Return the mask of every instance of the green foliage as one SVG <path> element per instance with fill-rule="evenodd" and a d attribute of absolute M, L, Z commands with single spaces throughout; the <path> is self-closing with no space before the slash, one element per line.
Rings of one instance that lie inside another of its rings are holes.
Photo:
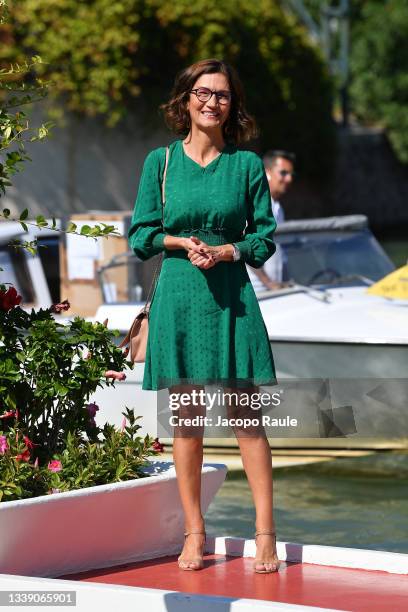
<path fill-rule="evenodd" d="M 360 120 L 369 123 L 376 123 L 386 128 L 389 139 L 398 158 L 404 163 L 408 163 L 408 15 L 406 0 L 374 0 L 365 4 L 362 9 L 362 18 L 353 30 L 352 77 L 351 91 L 353 108 Z"/>
<path fill-rule="evenodd" d="M 27 451 L 27 447 L 21 434 L 17 428 L 9 428 L 6 437 L 1 431 L 0 425 L 0 502 L 4 501 L 8 501 L 41 495 L 44 488 L 38 478 L 34 465 L 22 459 L 23 453 Z M 7 441 L 6 449 L 2 444 Z"/>
<path fill-rule="evenodd" d="M 45 57 L 48 63 L 40 65 L 41 75 L 52 82 L 51 97 L 58 97 L 69 110 L 91 116 L 103 115 L 108 126 L 114 126 L 134 105 L 134 97 L 143 99 L 143 111 L 157 122 L 157 106 L 167 99 L 176 72 L 190 63 L 206 57 L 223 57 L 237 67 L 246 88 L 249 110 L 255 114 L 261 129 L 261 148 L 282 147 L 296 150 L 305 170 L 326 170 L 330 164 L 334 143 L 334 132 L 331 117 L 331 83 L 318 49 L 311 45 L 303 28 L 283 11 L 278 0 L 233 0 L 119 0 L 113 3 L 109 0 L 95 0 L 79 3 L 75 0 L 17 0 L 11 7 L 10 33 L 14 41 L 8 56 L 16 61 L 30 50 Z"/>
<path fill-rule="evenodd" d="M 113 381 L 106 380 L 107 371 L 121 372 L 128 366 L 126 355 L 111 342 L 115 334 L 102 324 L 88 322 L 78 317 L 64 324 L 57 321 L 52 314 L 67 309 L 67 303 L 55 305 L 45 310 L 26 312 L 18 306 L 21 299 L 14 288 L 0 285 L 0 502 L 142 477 L 147 458 L 162 451 L 162 444 L 148 436 L 142 437 L 137 434 L 140 427 L 132 410 L 127 409 L 121 432 L 107 424 L 101 429 L 96 425 L 95 416 L 98 406 L 88 403 L 90 395 L 102 384 L 114 385 Z"/>
<path fill-rule="evenodd" d="M 113 3 L 109 0 L 101 0 L 79 3 L 75 0 L 45 0 L 40 3 L 35 0 L 17 0 L 10 8 L 12 31 L 17 43 L 10 51 L 15 59 L 26 53 L 28 49 L 43 49 L 49 65 L 43 67 L 42 74 L 48 74 L 52 83 L 52 95 L 64 94 L 64 103 L 69 110 L 83 112 L 92 116 L 96 114 L 107 114 L 108 124 L 113 125 L 119 120 L 125 95 L 138 95 L 139 89 L 134 82 L 140 75 L 140 68 L 133 60 L 133 56 L 140 46 L 140 34 L 138 25 L 143 16 L 145 2 L 141 0 L 123 0 Z"/>
<path fill-rule="evenodd" d="M 17 61 L 9 63 L 3 68 L 4 58 L 9 55 L 3 49 L 0 58 L 0 164 L 0 196 L 5 193 L 7 187 L 11 186 L 11 177 L 22 169 L 24 162 L 32 159 L 26 154 L 25 143 L 47 138 L 53 122 L 47 122 L 36 128 L 30 126 L 28 117 L 21 107 L 35 102 L 44 98 L 47 92 L 47 84 L 35 75 L 36 68 L 42 63 L 41 57 L 37 55 L 33 56 L 30 61 L 22 57 Z M 8 6 L 6 0 L 0 0 L 0 37 L 9 41 L 10 34 L 7 22 L 9 15 Z M 11 62 L 14 58 L 13 52 L 10 57 Z"/>
<path fill-rule="evenodd" d="M 17 85 L 13 82 L 16 78 L 23 76 L 41 62 L 41 57 L 34 57 L 30 63 L 25 61 L 23 65 L 16 64 L 7 69 L 0 69 L 0 85 L 2 108 L 0 108 L 0 151 L 2 155 L 0 159 L 0 196 L 11 184 L 11 177 L 22 168 L 24 162 L 31 159 L 27 154 L 25 148 L 25 143 L 45 139 L 54 123 L 47 122 L 36 128 L 31 127 L 26 114 L 21 107 L 42 99 L 46 94 L 46 85 L 39 80 L 34 84 L 29 86 L 24 83 Z"/>
<path fill-rule="evenodd" d="M 68 435 L 65 449 L 58 457 L 61 461 L 63 468 L 54 479 L 53 485 L 62 490 L 73 489 L 144 477 L 143 467 L 147 465 L 146 457 L 156 454 L 153 448 L 154 440 L 149 436 L 142 437 L 136 434 L 141 426 L 136 423 L 134 412 L 127 409 L 126 416 L 128 424 L 121 432 L 111 425 L 106 424 L 103 429 L 103 444 L 87 443 L 78 445 L 78 441 L 72 433 Z"/>
<path fill-rule="evenodd" d="M 24 455 L 28 450 L 19 425 L 9 429 L 6 437 L 0 430 L 0 439 L 7 440 L 7 449 L 0 447 L 0 502 L 21 499 L 133 479 L 146 477 L 147 473 L 143 469 L 148 463 L 148 457 L 156 455 L 155 442 L 149 435 L 142 437 L 137 433 L 141 426 L 135 422 L 141 417 L 135 417 L 133 410 L 128 409 L 123 413 L 128 424 L 119 431 L 107 423 L 102 431 L 103 439 L 100 443 L 81 439 L 70 431 L 66 434 L 63 451 L 51 458 L 45 457 L 42 462 Z"/>
<path fill-rule="evenodd" d="M 78 317 L 66 323 L 57 322 L 52 315 L 51 309 L 27 312 L 17 306 L 0 311 L 0 393 L 2 410 L 17 411 L 20 426 L 34 443 L 40 444 L 35 455 L 42 460 L 62 450 L 67 432 L 76 432 L 79 437 L 84 431 L 91 440 L 96 439 L 98 432 L 85 407 L 89 397 L 105 380 L 104 374 L 107 370 L 122 371 L 127 365 L 124 354 L 111 342 L 115 333 L 100 323 L 92 323 Z"/>
<path fill-rule="evenodd" d="M 24 209 L 18 218 L 12 217 L 9 209 L 0 210 L 0 217 L 7 220 L 19 222 L 24 231 L 28 231 L 28 225 L 40 228 L 46 228 L 58 232 L 68 234 L 74 234 L 96 239 L 100 237 L 106 237 L 120 235 L 115 226 L 103 223 L 97 224 L 93 226 L 85 225 L 81 227 L 80 231 L 77 231 L 77 225 L 71 221 L 65 230 L 58 229 L 56 220 L 53 218 L 51 222 L 47 221 L 43 215 L 38 215 L 34 221 L 27 221 L 29 213 L 28 209 Z M 38 240 L 28 241 L 18 240 L 9 244 L 16 248 L 22 248 L 34 255 L 38 249 Z"/>

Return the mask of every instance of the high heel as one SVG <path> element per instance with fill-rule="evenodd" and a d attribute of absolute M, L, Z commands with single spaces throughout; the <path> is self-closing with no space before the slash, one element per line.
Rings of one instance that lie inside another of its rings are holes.
<path fill-rule="evenodd" d="M 253 568 L 255 573 L 263 573 L 261 574 L 270 573 L 278 572 L 280 564 L 279 560 L 276 562 L 267 561 L 262 559 L 255 558 L 253 564 Z M 275 552 L 276 550 L 276 531 L 263 531 L 255 533 L 255 542 L 258 535 L 270 535 L 274 536 Z M 258 569 L 256 566 L 262 564 L 264 567 L 264 569 Z M 273 569 L 266 569 L 265 565 L 271 565 Z"/>
<path fill-rule="evenodd" d="M 200 557 L 195 557 L 188 559 L 182 558 L 182 554 L 178 558 L 178 563 L 179 569 L 190 571 L 191 570 L 193 571 L 203 569 L 204 566 L 203 557 L 204 546 L 206 541 L 206 531 L 200 531 L 198 532 L 184 532 L 184 539 L 186 539 L 188 535 L 197 534 L 204 535 L 204 541 L 202 547 L 202 553 Z M 179 563 L 187 564 L 187 567 L 182 567 Z M 190 564 L 195 564 L 195 567 L 189 567 Z"/>

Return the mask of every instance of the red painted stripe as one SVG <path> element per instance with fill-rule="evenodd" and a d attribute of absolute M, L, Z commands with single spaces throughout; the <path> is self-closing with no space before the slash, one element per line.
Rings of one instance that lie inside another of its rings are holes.
<path fill-rule="evenodd" d="M 175 557 L 162 558 L 115 568 L 111 568 L 62 577 L 67 579 L 160 589 L 199 594 L 215 595 L 234 598 L 248 598 L 361 612 L 371 612 L 408 609 L 408 577 L 384 572 L 342 568 L 307 564 L 282 564 L 278 573 L 267 575 L 255 574 L 252 570 L 253 559 L 238 557 L 225 557 L 221 555 L 205 555 L 205 569 L 198 571 L 179 571 Z"/>

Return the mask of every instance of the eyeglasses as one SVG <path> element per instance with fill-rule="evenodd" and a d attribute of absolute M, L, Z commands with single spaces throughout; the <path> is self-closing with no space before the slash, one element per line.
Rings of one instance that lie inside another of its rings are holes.
<path fill-rule="evenodd" d="M 286 170 L 280 170 L 278 171 L 281 177 L 282 176 L 284 178 L 289 175 L 293 178 L 295 177 L 295 172 Z"/>
<path fill-rule="evenodd" d="M 211 98 L 214 93 L 216 99 L 219 104 L 228 104 L 231 100 L 231 93 L 228 91 L 213 91 L 207 88 L 201 87 L 203 88 L 192 89 L 189 93 L 194 93 L 201 102 L 208 102 Z"/>

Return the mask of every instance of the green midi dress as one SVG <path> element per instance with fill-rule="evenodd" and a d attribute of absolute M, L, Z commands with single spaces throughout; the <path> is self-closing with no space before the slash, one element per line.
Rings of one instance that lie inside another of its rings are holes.
<path fill-rule="evenodd" d="M 145 160 L 129 234 L 129 244 L 139 259 L 144 260 L 164 251 L 162 267 L 150 309 L 148 341 L 142 389 L 156 390 L 182 384 L 210 384 L 239 388 L 262 384 L 271 385 L 276 383 L 274 363 L 267 332 L 245 264 L 260 268 L 275 251 L 273 236 L 276 225 L 271 209 L 270 193 L 262 161 L 256 154 L 227 144 L 222 153 L 203 168 L 186 154 L 181 139 L 169 145 L 169 158 L 165 186 L 165 205 L 162 213 L 161 187 L 165 163 L 165 147 L 152 150 Z M 234 242 L 242 254 L 238 262 L 220 262 L 206 271 L 191 265 L 185 250 L 166 250 L 163 243 L 165 235 L 188 237 L 194 235 L 213 246 Z"/>

